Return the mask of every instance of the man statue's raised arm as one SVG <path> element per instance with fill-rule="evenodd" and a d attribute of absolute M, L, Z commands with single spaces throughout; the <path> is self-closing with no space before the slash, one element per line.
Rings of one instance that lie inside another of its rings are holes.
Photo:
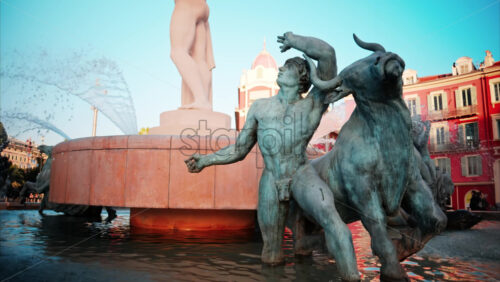
<path fill-rule="evenodd" d="M 318 65 L 317 69 L 318 75 L 322 80 L 331 79 L 337 75 L 337 67 L 335 51 L 333 47 L 324 41 L 313 37 L 310 37 L 293 34 L 292 32 L 287 32 L 282 36 L 278 36 L 278 43 L 282 44 L 280 47 L 281 52 L 285 52 L 291 48 L 298 50 L 304 53 L 309 57 L 317 61 Z"/>

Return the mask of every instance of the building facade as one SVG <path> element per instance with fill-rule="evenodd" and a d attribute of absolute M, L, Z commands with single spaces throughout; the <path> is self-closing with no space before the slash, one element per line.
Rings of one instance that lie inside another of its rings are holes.
<path fill-rule="evenodd" d="M 403 96 L 412 115 L 420 115 L 421 119 L 431 121 L 429 148 L 431 155 L 439 169 L 449 172 L 455 185 L 455 190 L 450 200 L 451 207 L 455 209 L 468 209 L 470 199 L 474 190 L 479 191 L 486 195 L 488 203 L 493 206 L 500 203 L 500 62 L 495 63 L 490 52 L 486 51 L 485 61 L 476 69 L 470 57 L 461 57 L 453 64 L 451 73 L 417 78 L 417 72 L 413 70 L 406 70 L 403 75 Z"/>
<path fill-rule="evenodd" d="M 6 157 L 10 160 L 12 164 L 22 169 L 29 169 L 36 168 L 38 165 L 37 159 L 42 157 L 42 160 L 46 160 L 47 156 L 39 151 L 35 143 L 28 139 L 26 142 L 13 138 L 9 137 L 9 143 L 7 147 L 2 150 L 1 155 L 2 157 Z"/>
<path fill-rule="evenodd" d="M 264 43 L 263 50 L 259 53 L 253 62 L 250 70 L 244 70 L 240 78 L 240 81 L 238 89 L 238 105 L 235 110 L 235 114 L 236 130 L 239 131 L 243 128 L 249 108 L 254 101 L 261 98 L 265 98 L 273 96 L 277 94 L 279 90 L 279 87 L 276 82 L 278 72 L 278 68 L 276 62 L 269 52 L 266 51 L 265 42 Z"/>

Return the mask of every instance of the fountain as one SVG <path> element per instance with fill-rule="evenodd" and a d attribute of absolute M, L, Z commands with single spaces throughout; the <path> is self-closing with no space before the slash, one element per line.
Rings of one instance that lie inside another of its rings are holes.
<path fill-rule="evenodd" d="M 258 160 L 255 150 L 248 155 L 245 162 L 222 169 L 212 168 L 194 177 L 189 174 L 184 164 L 184 158 L 195 152 L 212 152 L 234 140 L 225 140 L 221 142 L 209 136 L 201 137 L 194 141 L 184 136 L 166 135 L 127 135 L 76 139 L 58 144 L 53 151 L 54 158 L 51 179 L 51 188 L 50 201 L 60 203 L 125 207 L 131 207 L 131 226 L 160 229 L 201 230 L 249 229 L 253 227 L 257 200 Z"/>
<path fill-rule="evenodd" d="M 330 266 L 334 261 L 324 252 L 316 252 L 310 257 L 295 257 L 292 233 L 286 228 L 284 236 L 277 236 L 285 255 L 285 266 L 273 268 L 261 265 L 260 250 L 264 247 L 260 239 L 225 230 L 246 229 L 253 227 L 258 194 L 256 189 L 263 167 L 259 152 L 254 148 L 243 161 L 223 167 L 213 166 L 196 175 L 188 174 L 183 161 L 194 153 L 210 154 L 234 142 L 234 132 L 229 130 L 227 117 L 205 108 L 197 108 L 194 101 L 183 97 L 182 109 L 161 113 L 160 125 L 151 132 L 164 135 L 138 136 L 131 118 L 115 121 L 121 130 L 130 135 L 74 139 L 61 143 L 54 149 L 51 201 L 61 203 L 130 207 L 130 212 L 120 209 L 118 219 L 112 224 L 84 221 L 51 213 L 43 217 L 27 211 L 0 212 L 0 280 L 68 279 L 68 277 L 131 280 L 141 279 L 162 280 L 321 280 L 328 276 L 333 282 L 340 273 Z M 468 232 L 445 233 L 429 243 L 421 252 L 403 260 L 400 264 L 393 259 L 393 269 L 402 270 L 400 277 L 422 280 L 499 280 L 498 259 L 500 254 L 495 235 L 499 228 L 499 223 L 484 221 Z M 392 231 L 400 232 L 400 237 L 383 238 L 380 234 L 369 235 L 359 221 L 348 224 L 357 258 L 353 263 L 363 280 L 385 279 L 384 266 L 389 259 L 377 259 L 373 253 L 388 254 L 376 244 L 387 238 L 386 248 L 399 239 L 398 250 L 408 247 L 402 239 L 422 233 L 404 234 L 406 227 L 393 219 L 407 221 L 400 210 L 400 217 L 394 216 L 388 224 Z M 374 82 L 357 84 L 353 80 L 364 78 L 355 70 L 379 65 L 387 69 L 386 75 L 391 76 L 402 71 L 401 63 L 395 56 L 380 50 L 380 44 L 361 44 L 377 50 L 354 67 L 341 76 L 348 87 L 374 86 Z M 374 144 L 363 145 L 358 144 L 370 139 L 363 135 L 352 142 L 338 142 L 337 147 L 356 154 L 341 158 L 331 153 L 313 163 L 316 170 L 324 169 L 321 177 L 347 169 L 352 162 L 363 162 L 366 156 L 351 157 Z M 380 164 L 361 171 L 354 171 L 348 180 L 353 182 L 379 174 Z M 361 89 L 354 88 L 355 97 L 365 104 L 353 116 L 369 114 L 368 107 L 375 102 L 369 100 Z M 34 115 L 12 115 L 8 112 L 7 117 L 28 121 L 44 128 L 57 129 Z M 372 207 L 363 212 L 370 232 L 381 230 L 369 225 L 383 222 L 373 220 L 376 215 Z M 360 190 L 361 185 L 347 185 L 356 189 L 343 195 L 357 195 L 360 200 L 378 199 Z M 343 219 L 352 215 L 352 205 L 336 198 Z M 81 92 L 58 83 L 60 89 L 82 93 L 102 92 L 105 88 L 98 85 Z M 222 230 L 215 241 L 204 232 L 177 232 L 177 230 Z M 410 169 L 395 165 L 394 179 Z M 405 142 L 388 142 L 383 145 L 393 150 Z M 117 112 L 133 113 L 125 101 Z M 411 213 L 416 213 L 422 205 L 403 207 Z M 343 162 L 339 168 L 331 167 L 334 163 L 327 158 Z M 425 186 L 422 182 L 412 193 L 421 192 Z M 162 229 L 143 232 L 135 232 L 141 228 Z M 354 132 L 359 127 L 351 126 L 343 132 Z M 407 132 L 397 131 L 399 137 L 403 140 Z M 393 197 L 386 197 L 386 203 L 394 204 Z M 345 257 L 337 257 L 336 264 L 340 264 Z M 413 222 L 413 227 L 420 228 L 421 222 Z M 124 97 L 118 97 L 115 104 L 120 104 Z M 349 147 L 356 141 L 358 145 L 354 150 Z M 356 207 L 361 209 L 369 206 L 362 203 Z M 126 84 L 116 88 L 127 91 Z M 351 91 L 337 91 L 340 96 Z M 382 123 L 386 130 L 391 123 Z M 340 185 L 332 188 L 342 189 Z"/>
<path fill-rule="evenodd" d="M 182 161 L 195 151 L 203 152 L 216 150 L 234 140 L 235 132 L 228 130 L 230 123 L 229 116 L 204 109 L 183 109 L 162 113 L 159 126 L 150 130 L 155 134 L 173 134 L 141 136 L 137 135 L 135 112 L 128 88 L 121 72 L 113 61 L 105 59 L 87 60 L 85 53 L 77 53 L 57 59 L 46 52 L 29 56 L 14 52 L 2 70 L 2 93 L 13 93 L 4 97 L 18 97 L 12 103 L 11 110 L 2 112 L 2 120 L 12 121 L 10 131 L 17 135 L 29 130 L 42 134 L 44 129 L 55 132 L 67 140 L 55 147 L 50 200 L 56 203 L 107 206 L 130 207 L 134 216 L 130 217 L 133 225 L 151 228 L 176 229 L 247 229 L 253 227 L 257 197 L 258 161 L 256 151 L 252 152 L 245 165 L 236 165 L 233 172 L 213 170 L 203 174 L 197 179 L 186 180 L 187 172 Z M 74 108 L 69 98 L 75 96 L 95 106 L 126 134 L 131 135 L 78 139 L 72 140 L 68 134 L 53 124 L 56 115 L 62 116 Z M 51 111 L 36 106 L 31 102 L 35 99 L 41 102 L 51 102 Z M 234 174 L 251 176 L 242 178 L 238 181 L 227 181 Z M 185 134 L 200 134 L 198 141 L 188 136 L 181 136 L 183 128 Z M 14 90 L 22 94 L 21 98 L 13 94 Z M 164 116 L 177 115 L 175 119 Z"/>
<path fill-rule="evenodd" d="M 255 148 L 243 162 L 224 168 L 211 168 L 194 177 L 189 174 L 183 161 L 194 153 L 211 153 L 235 141 L 236 132 L 230 129 L 230 119 L 228 115 L 212 111 L 211 86 L 211 70 L 214 66 L 210 38 L 204 33 L 196 34 L 194 54 L 178 45 L 185 33 L 181 30 L 186 26 L 183 20 L 190 15 L 191 4 L 178 1 L 175 8 L 171 26 L 172 59 L 177 66 L 183 79 L 182 96 L 182 106 L 177 110 L 164 112 L 160 116 L 160 125 L 149 130 L 150 135 L 129 135 L 138 131 L 131 132 L 120 127 L 128 135 L 84 138 L 64 142 L 57 145 L 52 152 L 54 158 L 51 179 L 50 201 L 58 203 L 123 207 L 131 208 L 130 224 L 135 227 L 158 229 L 199 230 L 229 230 L 250 229 L 254 228 L 258 181 L 261 170 L 258 166 L 261 162 Z M 186 72 L 184 66 L 192 67 L 193 63 L 196 67 Z M 203 11 L 207 3 L 201 3 Z M 207 24 L 208 13 L 203 25 Z"/>

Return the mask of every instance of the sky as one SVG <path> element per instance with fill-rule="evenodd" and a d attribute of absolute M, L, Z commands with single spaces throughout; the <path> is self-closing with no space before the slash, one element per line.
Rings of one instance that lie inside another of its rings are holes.
<path fill-rule="evenodd" d="M 275 37 L 289 31 L 322 39 L 335 47 L 339 70 L 370 54 L 353 43 L 352 34 L 356 33 L 363 41 L 380 43 L 389 51 L 397 53 L 405 60 L 407 68 L 415 69 L 419 77 L 451 72 L 452 63 L 461 56 L 470 56 L 477 65 L 484 59 L 486 49 L 490 50 L 495 60 L 500 60 L 500 0 L 442 0 L 438 1 L 356 0 L 303 1 L 289 0 L 207 0 L 210 10 L 210 22 L 216 67 L 213 71 L 213 110 L 231 115 L 234 128 L 234 110 L 237 105 L 237 90 L 242 71 L 249 68 L 266 40 L 266 48 L 281 66 L 287 58 L 301 55 L 293 50 L 281 54 Z M 38 52 L 47 52 L 56 58 L 66 58 L 81 50 L 90 58 L 105 58 L 115 62 L 122 72 L 134 104 L 138 128 L 158 126 L 160 113 L 180 107 L 180 92 L 181 78 L 170 58 L 169 24 L 175 1 L 155 0 L 138 1 L 126 0 L 0 0 L 0 70 L 6 71 L 6 61 L 17 60 L 10 56 L 14 50 L 23 57 L 31 57 Z M 36 97 L 29 101 L 45 112 L 54 112 L 51 123 L 72 138 L 89 137 L 92 130 L 92 111 L 88 103 L 74 96 L 67 99 L 46 98 L 37 100 L 37 88 L 30 89 L 30 96 L 9 86 L 7 80 L 1 80 L 0 112 L 11 111 L 16 100 L 26 97 Z M 55 133 L 41 134 L 20 128 L 27 125 L 3 120 L 8 132 L 17 133 L 16 137 L 23 140 L 31 138 L 40 144 L 42 134 L 46 144 L 52 145 L 65 140 Z M 102 114 L 98 117 L 97 136 L 124 134 Z"/>

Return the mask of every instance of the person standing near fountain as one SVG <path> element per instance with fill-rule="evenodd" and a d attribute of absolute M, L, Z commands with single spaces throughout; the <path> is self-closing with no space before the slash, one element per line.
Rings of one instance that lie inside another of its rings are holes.
<path fill-rule="evenodd" d="M 175 7 L 172 15 L 170 27 L 171 51 L 170 55 L 179 72 L 182 77 L 181 101 L 181 105 L 180 109 L 193 109 L 212 110 L 212 70 L 215 66 L 208 20 L 209 14 L 209 8 L 205 0 L 175 0 Z"/>
<path fill-rule="evenodd" d="M 326 98 L 327 94 L 314 87 L 305 99 L 301 97 L 301 93 L 306 93 L 310 86 L 308 63 L 303 59 L 296 57 L 290 59 L 280 68 L 277 80 L 280 90 L 276 96 L 257 100 L 251 106 L 244 126 L 234 145 L 228 146 L 212 154 L 204 155 L 195 154 L 185 161 L 190 172 L 199 172 L 207 166 L 219 164 L 228 164 L 243 160 L 257 142 L 262 153 L 265 165 L 260 181 L 257 213 L 264 244 L 261 258 L 264 263 L 277 264 L 284 262 L 282 245 L 285 223 L 288 212 L 290 198 L 294 199 L 302 209 L 324 228 L 327 248 L 336 259 L 337 266 L 342 277 L 347 280 L 360 280 L 350 231 L 339 215 L 335 207 L 334 196 L 328 186 L 319 176 L 308 160 L 306 153 L 307 146 L 329 104 Z M 316 38 L 301 36 L 288 32 L 277 38 L 282 52 L 292 48 L 303 52 L 308 56 L 318 61 L 318 71 L 320 77 L 333 79 L 337 73 L 335 50 L 325 42 Z M 336 85 L 340 85 L 340 79 Z"/>

